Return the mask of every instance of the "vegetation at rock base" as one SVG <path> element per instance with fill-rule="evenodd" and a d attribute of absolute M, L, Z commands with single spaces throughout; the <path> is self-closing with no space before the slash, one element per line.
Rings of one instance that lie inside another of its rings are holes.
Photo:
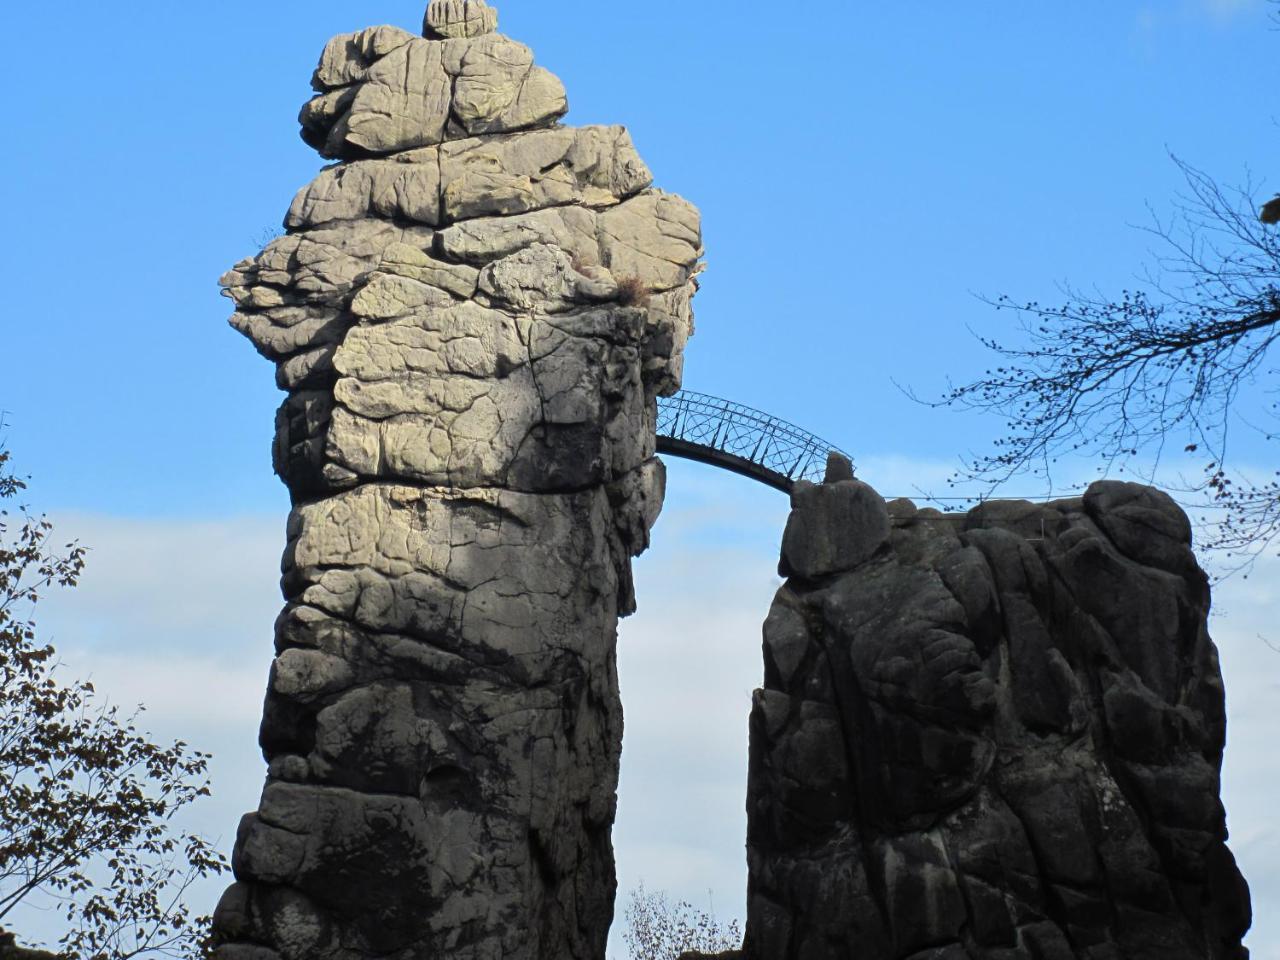
<path fill-rule="evenodd" d="M 10 925 L 22 905 L 50 911 L 66 923 L 56 952 L 67 960 L 123 960 L 145 956 L 195 957 L 202 952 L 208 918 L 192 917 L 182 898 L 195 879 L 225 870 L 224 859 L 204 839 L 180 828 L 174 815 L 208 792 L 207 756 L 180 741 L 164 747 L 136 727 L 137 713 L 125 713 L 101 697 L 90 682 L 66 679 L 52 647 L 38 642 L 33 608 L 50 589 L 75 587 L 85 566 L 86 549 L 75 542 L 57 546 L 50 521 L 13 504 L 26 484 L 11 472 L 8 452 L 0 447 L 0 925 Z M 0 934 L 0 955 L 29 958 L 40 955 L 17 947 L 11 935 Z"/>
<path fill-rule="evenodd" d="M 1189 504 L 1214 509 L 1205 546 L 1246 562 L 1280 538 L 1280 470 L 1258 478 L 1228 467 L 1232 434 L 1251 429 L 1266 441 L 1280 440 L 1280 405 L 1274 400 L 1280 381 L 1274 349 L 1280 337 L 1280 236 L 1267 204 L 1260 208 L 1249 185 L 1232 190 L 1175 157 L 1187 186 L 1172 218 L 1149 227 L 1162 252 L 1139 288 L 1108 297 L 1067 288 L 1063 305 L 1017 304 L 1006 296 L 992 301 L 999 310 L 1012 309 L 1021 320 L 1018 342 L 982 337 L 1002 363 L 971 382 L 951 388 L 936 405 L 995 412 L 1006 418 L 1006 429 L 991 453 L 972 458 L 952 481 L 981 481 L 994 489 L 1013 476 L 1028 473 L 1049 479 L 1060 457 L 1083 454 L 1099 457 L 1107 470 L 1144 463 L 1154 472 L 1172 447 L 1201 460 L 1201 474 L 1178 484 Z"/>
<path fill-rule="evenodd" d="M 632 894 L 624 913 L 623 939 L 628 948 L 630 960 L 684 960 L 688 958 L 725 955 L 735 956 L 742 943 L 742 933 L 736 920 L 723 925 L 712 913 L 699 911 L 686 901 L 671 902 L 662 891 L 648 892 L 642 883 Z"/>

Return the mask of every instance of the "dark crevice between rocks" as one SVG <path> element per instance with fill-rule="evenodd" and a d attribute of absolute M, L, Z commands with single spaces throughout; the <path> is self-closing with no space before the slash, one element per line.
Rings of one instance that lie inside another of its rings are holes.
<path fill-rule="evenodd" d="M 1159 818 L 1117 747 L 1108 724 L 1103 679 L 1108 674 L 1119 672 L 1135 672 L 1124 660 L 1110 631 L 1082 606 L 1081 599 L 1059 564 L 1046 557 L 1045 565 L 1055 593 L 1052 623 L 1067 624 L 1066 633 L 1078 639 L 1083 630 L 1070 630 L 1072 622 L 1082 622 L 1085 628 L 1109 645 L 1109 649 L 1095 648 L 1094 669 L 1085 672 L 1091 706 L 1089 732 L 1099 765 L 1107 771 L 1139 823 L 1143 837 L 1160 861 L 1167 875 L 1172 875 L 1173 864 L 1170 852 L 1159 839 L 1155 827 Z M 1177 895 L 1176 884 L 1170 884 L 1173 905 L 1189 925 L 1195 926 L 1196 920 L 1182 898 Z M 1110 890 L 1116 881 L 1104 860 L 1098 863 L 1105 884 Z M 1093 526 L 1109 546 L 1124 555 L 1100 526 Z M 1113 897 L 1109 901 L 1117 931 L 1121 926 L 1121 919 L 1114 910 L 1117 900 Z M 1186 631 L 1187 623 L 1179 616 L 1179 633 Z M 1179 700 L 1184 699 L 1186 679 L 1180 685 Z M 1063 602 L 1064 597 L 1070 598 L 1070 602 Z"/>
<path fill-rule="evenodd" d="M 874 737 L 864 736 L 857 741 L 865 746 L 868 758 L 867 770 L 860 761 L 864 755 L 853 747 L 857 732 L 848 728 L 849 718 L 856 716 L 856 721 L 865 732 L 875 730 L 875 721 L 868 702 L 856 681 L 851 661 L 845 651 L 835 651 L 828 638 L 825 623 L 819 610 L 804 607 L 811 637 L 818 645 L 831 681 L 831 697 L 839 723 L 852 796 L 858 819 L 847 824 L 856 837 L 866 869 L 865 874 L 884 929 L 890 929 L 889 894 L 880 872 L 869 868 L 875 860 L 865 832 L 858 824 L 880 824 L 886 822 L 885 811 L 871 799 L 880 792 L 875 787 L 884 763 Z"/>

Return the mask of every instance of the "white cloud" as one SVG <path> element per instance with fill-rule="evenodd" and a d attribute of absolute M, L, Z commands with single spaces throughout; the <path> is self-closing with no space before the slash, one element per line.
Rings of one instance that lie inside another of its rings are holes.
<path fill-rule="evenodd" d="M 1139 35 L 1149 40 L 1161 29 L 1176 25 L 1195 27 L 1207 20 L 1218 26 L 1229 26 L 1247 18 L 1264 16 L 1268 8 L 1268 0 L 1182 0 L 1181 5 L 1167 2 L 1143 4 L 1136 13 L 1136 24 Z"/>
<path fill-rule="evenodd" d="M 1244 15 L 1251 15 L 1264 9 L 1265 5 L 1264 0 L 1196 0 L 1196 7 L 1202 12 L 1220 21 L 1231 20 Z"/>
<path fill-rule="evenodd" d="M 1280 829 L 1274 818 L 1276 784 L 1280 784 L 1280 754 L 1274 749 L 1279 722 L 1274 707 L 1280 700 L 1280 655 L 1264 638 L 1280 641 L 1280 592 L 1274 588 L 1280 580 L 1280 560 L 1271 555 L 1259 561 L 1249 579 L 1234 578 L 1217 585 L 1214 606 L 1225 612 L 1209 625 L 1219 648 L 1227 694 L 1228 716 L 1228 742 L 1223 771 L 1223 800 L 1227 810 L 1232 849 L 1252 889 L 1255 921 L 1248 943 L 1257 958 L 1280 959 L 1280 917 L 1274 907 L 1280 900 Z"/>
<path fill-rule="evenodd" d="M 761 679 L 760 629 L 776 586 L 777 549 L 788 508 L 784 495 L 691 464 L 671 463 L 668 506 L 654 533 L 654 547 L 635 566 L 640 612 L 621 627 L 619 669 L 626 723 L 619 816 L 614 832 L 620 883 L 619 917 L 628 891 L 640 881 L 704 907 L 709 889 L 722 916 L 744 916 L 746 743 L 750 695 Z M 255 743 L 262 693 L 272 652 L 271 625 L 280 605 L 277 582 L 284 518 L 223 523 L 143 522 L 81 515 L 57 518 L 62 532 L 95 547 L 83 587 L 43 603 L 42 635 L 58 635 L 63 656 L 78 673 L 90 672 L 117 703 L 147 702 L 147 723 L 159 737 L 180 737 L 215 754 L 215 795 L 192 822 L 229 848 L 240 813 L 255 807 L 264 769 Z M 1214 629 L 1227 681 L 1231 733 L 1223 780 L 1234 850 L 1253 888 L 1257 922 L 1250 942 L 1256 957 L 1280 957 L 1280 921 L 1266 905 L 1280 902 L 1280 831 L 1273 826 L 1274 785 L 1280 782 L 1274 704 L 1280 701 L 1280 656 L 1258 638 L 1280 625 L 1280 562 L 1267 558 L 1248 580 L 1230 580 L 1217 589 Z M 871 457 L 862 462 L 862 475 L 881 486 L 937 476 L 948 465 Z M 223 884 L 219 881 L 197 891 L 195 904 L 210 909 Z M 624 955 L 616 934 L 611 954 Z"/>
<path fill-rule="evenodd" d="M 635 563 L 638 613 L 620 626 L 619 670 L 625 725 L 618 817 L 614 830 L 620 890 L 609 956 L 625 957 L 621 935 L 622 917 L 630 891 L 642 884 L 707 910 L 709 894 L 723 919 L 745 918 L 747 726 L 752 693 L 762 682 L 761 626 L 780 581 L 776 573 L 779 543 L 790 505 L 783 494 L 702 466 L 669 460 L 668 503 L 653 533 L 653 548 Z"/>
<path fill-rule="evenodd" d="M 77 538 L 92 550 L 79 588 L 50 595 L 36 608 L 40 639 L 55 643 L 68 674 L 93 680 L 100 694 L 124 708 L 146 705 L 139 724 L 160 740 L 184 740 L 197 749 L 212 752 L 213 795 L 192 808 L 184 823 L 212 839 L 229 855 L 240 815 L 256 807 L 265 769 L 256 741 L 266 677 L 272 654 L 272 624 L 281 604 L 277 583 L 285 520 L 249 518 L 222 522 L 184 521 L 145 521 L 79 514 L 54 516 L 58 540 Z M 9 924 L 27 937 L 55 941 L 61 927 L 56 911 L 32 910 Z M 191 890 L 189 902 L 198 913 L 211 911 L 228 880 L 207 881 Z"/>
<path fill-rule="evenodd" d="M 195 520 L 135 520 L 69 513 L 53 517 L 58 537 L 75 538 L 90 549 L 84 579 L 75 592 L 56 601 L 57 620 L 45 615 L 44 627 L 58 630 L 75 628 L 68 638 L 75 645 L 107 653 L 145 648 L 159 655 L 170 649 L 189 655 L 196 649 L 215 660 L 235 660 L 253 637 L 270 649 L 272 620 L 280 604 L 278 581 L 285 536 L 285 518 L 242 518 L 214 522 Z"/>
<path fill-rule="evenodd" d="M 946 497 L 953 494 L 947 483 L 960 465 L 960 460 L 946 461 L 873 454 L 858 459 L 856 476 L 872 485 L 888 499 L 904 497 L 923 503 L 926 496 Z"/>

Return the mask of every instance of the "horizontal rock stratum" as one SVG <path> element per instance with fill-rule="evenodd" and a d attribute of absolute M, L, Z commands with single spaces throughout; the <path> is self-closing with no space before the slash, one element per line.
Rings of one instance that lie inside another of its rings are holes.
<path fill-rule="evenodd" d="M 277 417 L 274 460 L 293 497 L 282 583 L 285 595 L 260 737 L 270 770 L 259 807 L 241 823 L 234 858 L 236 879 L 214 916 L 218 960 L 596 960 L 603 957 L 616 892 L 611 841 L 622 727 L 615 662 L 616 620 L 634 609 L 629 560 L 645 548 L 663 499 L 664 472 L 655 456 L 655 397 L 677 391 L 702 248 L 698 212 L 683 199 L 658 191 L 623 127 L 564 127 L 565 91 L 524 46 L 495 32 L 498 14 L 479 0 L 431 3 L 421 38 L 387 25 L 337 37 L 323 52 L 301 120 L 304 140 L 337 162 L 299 192 L 285 218 L 287 232 L 222 279 L 237 308 L 231 322 L 273 363 L 287 397 Z"/>
<path fill-rule="evenodd" d="M 765 687 L 756 694 L 752 717 L 748 807 L 750 884 L 747 956 L 756 960 L 1242 960 L 1250 915 L 1249 892 L 1229 850 L 1218 782 L 1225 736 L 1224 695 L 1216 650 L 1206 628 L 1211 592 L 1191 550 L 1191 524 L 1169 497 L 1147 486 L 1109 482 L 1094 484 L 1083 498 L 1046 504 L 991 502 L 962 517 L 885 501 L 837 462 L 828 483 L 797 485 L 782 551 L 783 586 L 764 627 Z"/>

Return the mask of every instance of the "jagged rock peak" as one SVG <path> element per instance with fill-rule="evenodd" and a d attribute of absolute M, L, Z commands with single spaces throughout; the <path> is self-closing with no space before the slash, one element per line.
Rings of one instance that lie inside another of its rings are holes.
<path fill-rule="evenodd" d="M 526 46 L 495 32 L 498 13 L 479 0 L 435 0 L 427 10 L 423 38 L 394 26 L 380 26 L 336 37 L 326 46 L 311 82 L 317 94 L 303 108 L 299 118 L 302 138 L 328 159 L 350 160 L 384 156 L 488 134 L 512 133 L 553 126 L 569 110 L 565 90 L 559 79 L 534 63 L 533 53 Z"/>
<path fill-rule="evenodd" d="M 482 0 L 432 0 L 426 11 L 423 30 L 424 36 L 429 39 L 471 38 L 496 32 L 498 21 L 497 11 Z"/>

